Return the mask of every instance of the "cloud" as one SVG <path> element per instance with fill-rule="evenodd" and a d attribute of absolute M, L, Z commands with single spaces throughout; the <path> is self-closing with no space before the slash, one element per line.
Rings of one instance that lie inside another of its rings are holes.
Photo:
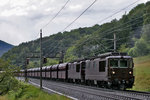
<path fill-rule="evenodd" d="M 23 16 L 29 14 L 27 12 L 21 9 L 19 8 L 21 7 L 16 7 L 15 9 L 7 10 L 3 10 L 5 11 L 1 12 L 1 16 L 5 16 L 6 17 L 14 15 L 19 16 Z"/>
<path fill-rule="evenodd" d="M 70 5 L 69 8 L 71 11 L 80 11 L 82 8 L 82 6 L 78 4 L 76 5 Z"/>
<path fill-rule="evenodd" d="M 9 0 L 0 0 L 0 7 L 2 7 L 6 5 L 7 3 L 8 5 Z"/>
<path fill-rule="evenodd" d="M 68 0 L 0 0 L 0 28 L 1 32 L 0 35 L 1 35 L 0 39 L 12 44 L 17 45 L 23 42 L 29 41 L 37 38 L 40 28 L 47 24 L 51 18 L 55 17 L 54 16 L 62 7 L 67 1 Z M 86 12 L 72 25 L 66 30 L 68 31 L 76 28 L 83 27 L 87 27 L 95 25 L 93 24 L 98 24 L 98 20 L 99 21 L 109 15 L 126 6 L 132 3 L 131 0 L 116 0 L 112 1 L 108 0 L 97 0 L 97 2 Z M 47 27 L 43 29 L 43 34 L 44 36 L 48 36 L 55 33 L 60 32 L 72 21 L 78 16 L 79 16 L 81 12 L 85 10 L 94 0 L 70 0 L 66 6 L 61 12 Z M 138 0 L 140 1 L 127 9 L 124 10 L 120 13 L 103 22 L 103 23 L 109 21 L 115 18 L 119 18 L 126 12 L 124 11 L 129 11 L 138 4 L 143 2 L 143 3 L 147 1 L 145 0 Z"/>

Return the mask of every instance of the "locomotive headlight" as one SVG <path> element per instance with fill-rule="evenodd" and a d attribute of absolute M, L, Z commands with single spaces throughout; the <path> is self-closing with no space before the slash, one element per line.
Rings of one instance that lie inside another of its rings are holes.
<path fill-rule="evenodd" d="M 115 71 L 112 71 L 112 74 L 115 74 Z"/>
<path fill-rule="evenodd" d="M 132 74 L 131 70 L 130 72 L 129 70 L 129 74 Z"/>

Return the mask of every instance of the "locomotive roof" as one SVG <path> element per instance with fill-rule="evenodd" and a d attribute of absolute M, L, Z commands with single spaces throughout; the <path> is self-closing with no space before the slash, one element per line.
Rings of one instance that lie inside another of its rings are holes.
<path fill-rule="evenodd" d="M 123 56 L 127 56 L 127 53 L 115 52 L 110 52 L 106 53 L 98 55 L 98 57 L 102 57 L 113 56 L 120 56 L 118 55 Z"/>
<path fill-rule="evenodd" d="M 115 52 L 110 52 L 106 53 L 100 54 L 97 56 L 89 58 L 85 58 L 72 61 L 71 63 L 83 61 L 96 59 L 97 58 L 104 58 L 110 56 L 127 56 L 127 53 Z"/>
<path fill-rule="evenodd" d="M 113 58 L 120 58 L 131 59 L 133 57 L 129 56 L 122 56 L 124 57 L 120 56 L 109 56 L 107 57 L 106 58 L 106 59 Z"/>

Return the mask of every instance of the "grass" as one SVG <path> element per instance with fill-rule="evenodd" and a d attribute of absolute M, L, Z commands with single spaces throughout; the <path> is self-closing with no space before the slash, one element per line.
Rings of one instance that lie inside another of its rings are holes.
<path fill-rule="evenodd" d="M 49 94 L 45 92 L 40 90 L 40 89 L 28 84 L 23 84 L 23 88 L 21 88 L 17 91 L 16 92 L 12 91 L 10 91 L 7 95 L 1 96 L 0 95 L 0 100 L 71 100 L 67 98 L 67 97 L 55 94 Z"/>
<path fill-rule="evenodd" d="M 149 91 L 150 93 L 150 55 L 147 56 L 134 58 L 135 67 L 134 68 L 135 81 L 134 85 L 135 84 L 132 89 L 134 90 L 141 91 Z"/>
<path fill-rule="evenodd" d="M 9 100 L 5 97 L 7 96 L 0 96 L 0 100 Z"/>

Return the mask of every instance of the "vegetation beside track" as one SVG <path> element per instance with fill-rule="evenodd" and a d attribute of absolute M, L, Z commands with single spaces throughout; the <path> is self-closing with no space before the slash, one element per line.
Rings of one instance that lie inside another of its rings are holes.
<path fill-rule="evenodd" d="M 42 91 L 38 88 L 34 86 L 27 84 L 21 82 L 20 84 L 20 88 L 16 91 L 10 91 L 6 94 L 4 96 L 0 96 L 0 100 L 70 100 L 66 97 L 55 94 L 49 94 L 43 91 Z"/>
<path fill-rule="evenodd" d="M 134 59 L 135 66 L 134 68 L 135 82 L 134 84 L 136 85 L 131 89 L 139 91 L 149 91 L 150 93 L 150 55 L 147 56 L 139 57 L 138 57 Z"/>
<path fill-rule="evenodd" d="M 63 96 L 58 95 L 54 94 L 49 94 L 45 92 L 40 90 L 40 89 L 28 84 L 26 84 L 22 82 L 17 80 L 14 76 L 14 71 L 19 70 L 16 66 L 12 65 L 11 65 L 9 61 L 5 61 L 1 59 L 0 60 L 0 100 L 69 100 L 69 99 Z"/>

